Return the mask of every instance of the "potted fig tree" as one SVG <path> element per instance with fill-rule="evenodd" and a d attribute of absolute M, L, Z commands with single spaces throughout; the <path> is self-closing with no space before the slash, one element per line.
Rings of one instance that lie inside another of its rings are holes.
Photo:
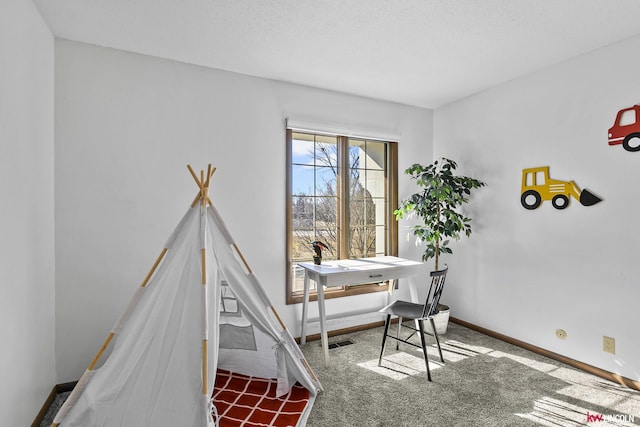
<path fill-rule="evenodd" d="M 457 163 L 447 158 L 441 158 L 428 165 L 415 164 L 405 170 L 405 174 L 410 175 L 419 187 L 419 191 L 402 201 L 398 209 L 394 211 L 397 220 L 418 216 L 422 222 L 412 227 L 412 232 L 416 239 L 416 244 L 425 244 L 425 249 L 421 258 L 425 262 L 435 257 L 435 270 L 439 269 L 440 265 L 439 260 L 441 254 L 453 254 L 452 249 L 448 246 L 451 239 L 459 240 L 463 235 L 469 237 L 471 233 L 471 218 L 466 216 L 460 211 L 460 207 L 468 202 L 472 190 L 485 186 L 484 182 L 473 178 L 456 174 Z M 439 305 L 440 312 L 435 321 L 437 334 L 446 333 L 449 315 L 449 307 L 445 305 Z"/>

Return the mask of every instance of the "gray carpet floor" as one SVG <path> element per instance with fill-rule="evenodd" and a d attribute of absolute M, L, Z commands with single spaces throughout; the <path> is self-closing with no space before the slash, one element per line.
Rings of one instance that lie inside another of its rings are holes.
<path fill-rule="evenodd" d="M 322 364 L 322 351 L 317 341 L 303 345 L 304 353 L 324 387 L 324 392 L 316 399 L 307 427 L 342 426 L 422 426 L 531 426 L 640 425 L 640 393 L 455 324 L 450 323 L 447 333 L 440 338 L 446 363 L 441 363 L 435 345 L 429 348 L 432 382 L 428 382 L 421 350 L 401 344 L 398 352 L 392 339 L 387 342 L 381 369 L 377 365 L 382 335 L 382 327 L 333 338 L 329 342 L 354 341 L 352 345 L 340 346 L 330 350 L 330 365 Z M 615 423 L 590 422 L 588 416 L 619 415 Z"/>
<path fill-rule="evenodd" d="M 394 341 L 388 340 L 381 369 L 377 364 L 382 334 L 382 327 L 331 338 L 330 343 L 344 343 L 330 350 L 330 363 L 325 366 L 319 341 L 310 342 L 301 347 L 325 390 L 317 398 L 307 423 L 307 427 L 349 427 L 502 426 L 506 427 L 529 426 L 623 426 L 640 425 L 640 393 L 455 324 L 450 323 L 447 333 L 441 337 L 445 363 L 441 364 L 435 345 L 428 348 L 433 382 L 428 382 L 421 350 L 402 344 L 397 352 Z M 67 393 L 59 395 L 41 426 L 48 427 L 59 407 L 66 398 Z"/>

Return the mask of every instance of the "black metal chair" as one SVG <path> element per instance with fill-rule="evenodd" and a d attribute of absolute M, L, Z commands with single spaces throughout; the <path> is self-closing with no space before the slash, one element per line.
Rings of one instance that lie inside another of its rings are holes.
<path fill-rule="evenodd" d="M 401 300 L 397 300 L 380 310 L 380 312 L 387 314 L 378 366 L 382 366 L 382 358 L 384 353 L 386 338 L 388 337 L 396 340 L 396 350 L 399 350 L 399 342 L 403 342 L 418 348 L 422 348 L 427 371 L 428 380 L 431 381 L 431 377 L 425 339 L 424 320 L 429 320 L 431 325 L 432 331 L 435 338 L 442 363 L 444 363 L 444 360 L 435 326 L 434 317 L 439 311 L 439 302 L 443 289 L 448 269 L 447 265 L 443 270 L 434 271 L 430 272 L 431 282 L 424 304 L 410 302 Z M 398 330 L 396 336 L 387 334 L 392 316 L 398 316 Z M 410 336 L 404 339 L 400 338 L 400 333 L 402 326 L 413 331 Z M 416 333 L 420 333 L 421 346 L 409 341 Z M 403 323 L 403 319 L 417 320 L 418 328 Z"/>

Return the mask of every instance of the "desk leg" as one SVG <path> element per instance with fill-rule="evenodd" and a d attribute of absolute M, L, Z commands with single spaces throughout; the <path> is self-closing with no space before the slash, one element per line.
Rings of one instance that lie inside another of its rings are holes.
<path fill-rule="evenodd" d="M 302 318 L 301 327 L 301 332 L 300 343 L 301 345 L 306 343 L 306 325 L 308 313 L 309 298 L 310 290 L 310 282 L 308 273 L 305 271 L 303 294 Z"/>
<path fill-rule="evenodd" d="M 326 325 L 325 303 L 324 296 L 323 286 L 318 280 L 317 285 L 318 308 L 320 320 L 321 338 L 321 344 L 323 348 L 324 358 L 325 365 L 328 365 L 329 360 L 328 337 Z"/>
<path fill-rule="evenodd" d="M 391 299 L 393 295 L 394 288 L 397 286 L 398 280 L 399 279 L 393 279 L 388 281 L 388 288 L 386 298 L 387 301 L 386 304 L 389 304 Z"/>

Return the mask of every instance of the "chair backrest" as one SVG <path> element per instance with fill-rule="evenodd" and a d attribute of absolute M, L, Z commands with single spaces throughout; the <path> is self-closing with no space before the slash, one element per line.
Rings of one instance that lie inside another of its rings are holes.
<path fill-rule="evenodd" d="M 445 269 L 430 272 L 431 282 L 427 295 L 423 311 L 423 318 L 427 318 L 433 316 L 439 312 L 438 308 L 439 302 L 443 289 L 448 270 L 448 266 L 445 265 Z"/>

